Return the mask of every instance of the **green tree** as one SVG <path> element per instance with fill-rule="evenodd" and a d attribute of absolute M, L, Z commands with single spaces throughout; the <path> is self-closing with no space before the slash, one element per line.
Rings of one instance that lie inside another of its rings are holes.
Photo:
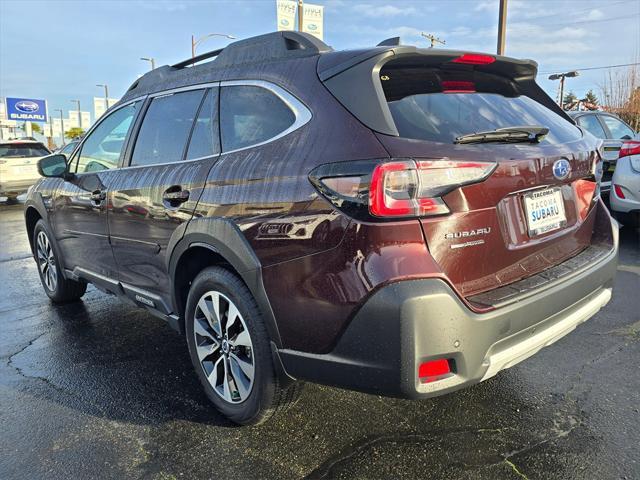
<path fill-rule="evenodd" d="M 43 130 L 41 126 L 37 123 L 31 122 L 31 128 L 33 133 L 43 134 Z"/>
<path fill-rule="evenodd" d="M 70 140 L 73 140 L 81 137 L 85 132 L 82 128 L 76 127 L 70 129 L 65 132 L 65 137 Z"/>
<path fill-rule="evenodd" d="M 590 89 L 586 94 L 584 100 L 586 102 L 590 103 L 594 105 L 598 105 L 599 102 L 597 97 L 595 93 Z"/>
<path fill-rule="evenodd" d="M 573 103 L 577 101 L 577 98 L 575 94 L 571 91 L 566 94 L 565 94 L 563 102 L 566 105 Z"/>

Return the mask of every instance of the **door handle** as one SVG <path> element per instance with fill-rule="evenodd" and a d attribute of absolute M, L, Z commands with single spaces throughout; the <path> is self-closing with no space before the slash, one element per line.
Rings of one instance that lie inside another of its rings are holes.
<path fill-rule="evenodd" d="M 172 187 L 163 193 L 163 201 L 174 207 L 180 204 L 185 202 L 189 199 L 190 193 L 188 190 L 182 190 L 181 187 Z"/>
<path fill-rule="evenodd" d="M 91 193 L 90 197 L 91 201 L 97 204 L 99 204 L 106 199 L 106 192 L 100 190 L 96 190 Z"/>

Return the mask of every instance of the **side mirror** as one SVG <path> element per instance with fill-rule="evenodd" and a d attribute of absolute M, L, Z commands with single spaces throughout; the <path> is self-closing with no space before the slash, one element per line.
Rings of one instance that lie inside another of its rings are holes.
<path fill-rule="evenodd" d="M 42 158 L 38 161 L 37 168 L 40 175 L 44 177 L 65 177 L 67 170 L 67 160 L 65 155 L 61 154 L 53 154 Z"/>

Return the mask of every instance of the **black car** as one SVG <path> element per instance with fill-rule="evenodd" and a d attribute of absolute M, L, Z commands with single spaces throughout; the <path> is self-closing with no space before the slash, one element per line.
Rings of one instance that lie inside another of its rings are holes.
<path fill-rule="evenodd" d="M 55 154 L 39 161 L 43 179 L 29 192 L 25 213 L 27 230 L 45 292 L 55 303 L 78 300 L 89 283 L 153 313 L 185 335 L 193 365 L 208 397 L 225 416 L 240 424 L 259 423 L 294 402 L 304 380 L 374 393 L 418 399 L 451 392 L 486 380 L 567 334 L 610 300 L 617 255 L 617 231 L 600 199 L 595 175 L 600 163 L 596 139 L 584 134 L 536 83 L 536 62 L 484 54 L 403 46 L 391 41 L 363 50 L 335 51 L 312 36 L 294 32 L 278 32 L 232 43 L 228 47 L 149 72 L 134 83 L 119 102 L 92 127 L 69 158 Z"/>

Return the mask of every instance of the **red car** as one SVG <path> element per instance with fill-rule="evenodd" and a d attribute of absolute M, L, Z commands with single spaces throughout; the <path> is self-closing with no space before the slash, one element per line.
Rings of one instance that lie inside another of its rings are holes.
<path fill-rule="evenodd" d="M 486 380 L 567 334 L 609 302 L 617 259 L 617 230 L 600 198 L 597 178 L 602 169 L 598 140 L 578 127 L 536 84 L 537 63 L 493 55 L 388 44 L 360 50 L 335 51 L 310 35 L 293 32 L 278 32 L 236 42 L 223 49 L 152 71 L 136 81 L 122 99 L 87 133 L 69 160 L 57 154 L 39 161 L 44 177 L 30 192 L 26 205 L 26 225 L 44 288 L 54 302 L 78 300 L 90 282 L 163 318 L 186 337 L 193 364 L 208 396 L 221 413 L 240 424 L 259 423 L 294 401 L 304 380 L 375 393 L 418 399 L 446 393 Z"/>

